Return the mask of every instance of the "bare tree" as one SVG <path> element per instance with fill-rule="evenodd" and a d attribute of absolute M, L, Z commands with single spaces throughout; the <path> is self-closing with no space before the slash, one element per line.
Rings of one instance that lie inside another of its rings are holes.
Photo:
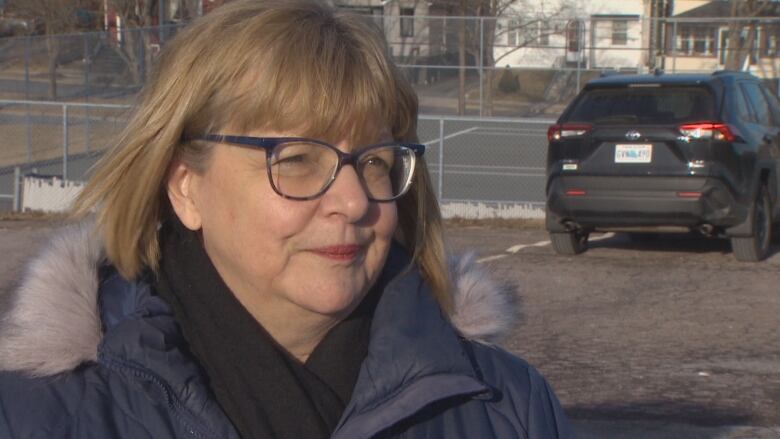
<path fill-rule="evenodd" d="M 748 63 L 752 52 L 754 51 L 758 42 L 756 41 L 757 23 L 753 18 L 761 16 L 770 10 L 771 4 L 769 1 L 748 0 L 731 0 L 731 11 L 730 15 L 733 19 L 729 23 L 725 68 L 729 70 L 743 70 Z"/>
<path fill-rule="evenodd" d="M 72 32 L 80 25 L 77 13 L 80 9 L 93 10 L 96 6 L 94 0 L 8 0 L 7 9 L 14 12 L 16 16 L 40 23 L 46 36 L 46 40 L 48 59 L 49 99 L 56 99 L 58 94 L 57 89 L 57 71 L 61 46 L 60 39 L 54 35 Z"/>
<path fill-rule="evenodd" d="M 472 60 L 484 73 L 481 77 L 484 93 L 485 115 L 492 115 L 493 91 L 495 81 L 494 68 L 503 59 L 521 49 L 539 44 L 540 39 L 547 37 L 558 31 L 554 27 L 546 25 L 551 21 L 569 17 L 575 13 L 572 0 L 561 0 L 553 3 L 552 8 L 540 8 L 538 0 L 440 0 L 440 4 L 451 13 L 462 17 L 471 16 L 478 18 L 474 20 L 460 19 L 457 24 L 458 50 L 460 65 L 459 74 L 458 113 L 464 115 L 466 108 L 466 76 L 468 59 Z M 511 32 L 518 36 L 514 45 L 497 57 L 495 51 L 496 41 Z M 499 19 L 507 18 L 508 25 L 499 26 Z"/>
<path fill-rule="evenodd" d="M 113 9 L 123 24 L 122 43 L 116 47 L 117 53 L 127 65 L 133 84 L 141 84 L 145 78 L 146 70 L 151 66 L 153 53 L 151 49 L 152 39 L 152 32 L 149 28 L 154 25 L 154 20 L 159 13 L 159 0 L 107 0 L 108 7 Z"/>

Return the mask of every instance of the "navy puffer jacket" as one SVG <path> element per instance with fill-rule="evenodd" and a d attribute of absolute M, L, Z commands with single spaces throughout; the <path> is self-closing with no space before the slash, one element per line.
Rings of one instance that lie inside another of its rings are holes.
<path fill-rule="evenodd" d="M 0 329 L 0 438 L 239 438 L 206 385 L 201 368 L 192 357 L 168 306 L 143 279 L 129 283 L 110 266 L 98 267 L 101 260 L 100 244 L 90 237 L 89 225 L 78 225 L 53 240 L 48 250 L 31 265 L 28 275 L 3 312 Z M 570 427 L 550 387 L 537 371 L 524 361 L 492 345 L 480 341 L 507 327 L 512 310 L 507 299 L 477 268 L 471 258 L 456 262 L 457 283 L 455 326 L 444 318 L 419 275 L 412 269 L 389 282 L 374 313 L 368 355 L 363 364 L 352 397 L 332 438 L 572 438 Z M 405 255 L 392 251 L 388 264 L 404 265 Z"/>

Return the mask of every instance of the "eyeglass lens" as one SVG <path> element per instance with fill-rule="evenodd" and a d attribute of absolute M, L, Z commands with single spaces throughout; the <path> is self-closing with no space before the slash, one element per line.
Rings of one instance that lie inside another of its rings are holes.
<path fill-rule="evenodd" d="M 316 143 L 296 141 L 279 144 L 273 149 L 270 161 L 271 180 L 277 191 L 286 196 L 294 198 L 307 198 L 316 196 L 325 191 L 335 177 L 338 170 L 339 156 L 336 151 L 324 145 Z M 414 165 L 414 151 L 401 145 L 388 145 L 369 148 L 359 153 L 355 165 L 355 169 L 361 180 L 369 198 L 378 201 L 392 200 L 402 194 L 409 186 Z"/>

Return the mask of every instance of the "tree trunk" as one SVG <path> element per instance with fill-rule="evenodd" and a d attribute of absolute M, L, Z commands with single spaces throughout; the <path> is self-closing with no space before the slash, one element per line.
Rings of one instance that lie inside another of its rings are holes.
<path fill-rule="evenodd" d="M 136 85 L 141 83 L 140 69 L 141 70 L 140 62 L 137 52 L 137 46 L 142 43 L 137 42 L 137 39 L 135 33 L 137 29 L 126 29 L 123 34 L 124 38 L 122 46 L 116 46 L 116 52 L 125 63 L 131 78 L 132 83 Z"/>
<path fill-rule="evenodd" d="M 484 115 L 489 116 L 493 116 L 493 109 L 495 62 L 493 51 L 495 36 L 495 29 L 496 21 L 492 19 L 488 20 L 483 20 L 483 40 L 484 38 L 483 46 L 484 50 L 483 57 L 484 91 L 483 96 L 485 100 L 484 107 L 485 111 Z"/>
<path fill-rule="evenodd" d="M 746 25 L 744 20 L 737 20 L 738 17 L 752 17 L 759 13 L 761 9 L 754 0 L 731 0 L 731 17 L 734 18 L 729 24 L 728 49 L 726 56 L 726 61 L 724 67 L 728 70 L 735 70 L 739 71 L 743 69 L 751 54 L 755 39 L 756 24 L 752 20 Z M 740 41 L 743 29 L 747 31 L 747 35 L 744 42 Z"/>

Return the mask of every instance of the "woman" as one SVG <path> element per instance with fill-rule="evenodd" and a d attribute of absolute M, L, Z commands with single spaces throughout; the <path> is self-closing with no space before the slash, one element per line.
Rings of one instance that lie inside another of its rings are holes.
<path fill-rule="evenodd" d="M 76 216 L 96 216 L 64 232 L 34 264 L 4 314 L 0 346 L 0 437 L 252 438 L 483 437 L 569 437 L 569 425 L 545 380 L 527 363 L 484 342 L 506 325 L 507 300 L 464 259 L 450 276 L 443 254 L 441 220 L 416 135 L 417 101 L 410 86 L 388 58 L 380 35 L 360 18 L 344 14 L 313 0 L 279 1 L 237 0 L 194 22 L 167 46 L 137 108 L 117 146 L 102 159 L 75 207 Z"/>

